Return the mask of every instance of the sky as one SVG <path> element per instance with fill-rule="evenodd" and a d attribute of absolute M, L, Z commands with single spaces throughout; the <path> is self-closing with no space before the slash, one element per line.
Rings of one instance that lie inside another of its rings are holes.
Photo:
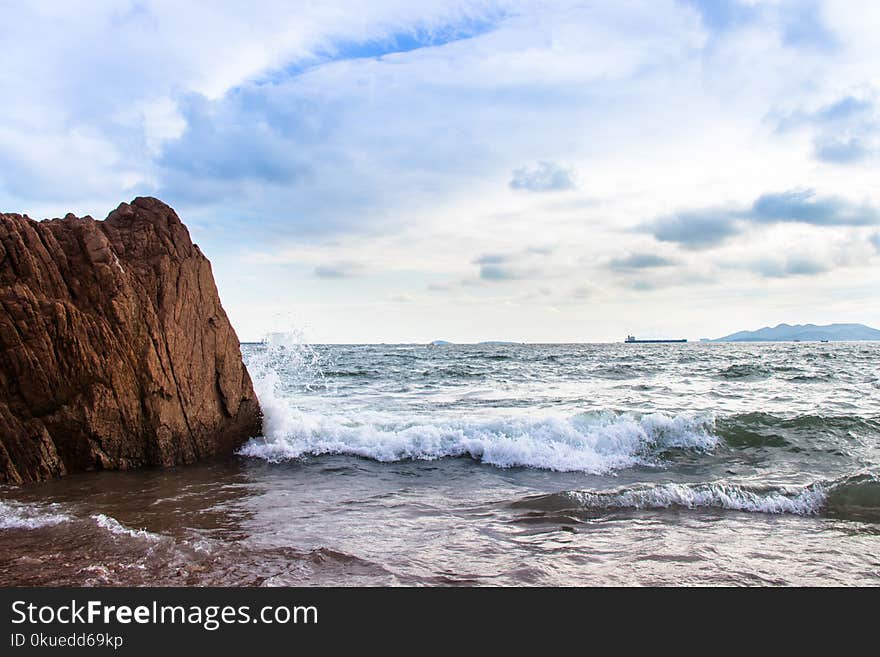
<path fill-rule="evenodd" d="M 880 323 L 880 3 L 824 0 L 656 0 L 616 2 L 430 0 L 350 2 L 203 2 L 100 0 L 26 3 L 0 0 L 0 210 L 42 218 L 74 213 L 102 218 L 122 201 L 154 195 L 174 207 L 212 264 L 222 301 L 241 340 L 257 340 L 271 332 L 298 330 L 311 342 L 401 342 L 506 340 L 538 342 L 619 341 L 629 332 L 641 337 L 712 337 L 778 323 Z"/>

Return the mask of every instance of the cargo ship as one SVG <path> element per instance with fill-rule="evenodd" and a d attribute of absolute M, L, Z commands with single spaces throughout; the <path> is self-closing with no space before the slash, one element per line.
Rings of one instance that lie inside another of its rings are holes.
<path fill-rule="evenodd" d="M 624 342 L 627 343 L 640 343 L 638 344 L 647 343 L 686 343 L 688 339 L 638 339 L 632 335 L 628 335 Z"/>

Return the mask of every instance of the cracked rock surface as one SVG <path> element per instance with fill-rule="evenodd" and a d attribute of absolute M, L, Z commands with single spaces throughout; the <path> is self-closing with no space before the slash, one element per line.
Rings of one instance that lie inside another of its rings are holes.
<path fill-rule="evenodd" d="M 261 412 L 240 352 L 239 341 L 220 303 L 210 265 L 172 208 L 156 199 L 142 197 L 121 205 L 103 221 L 72 216 L 38 222 L 17 214 L 0 214 L 0 483 L 19 483 L 43 480 L 77 471 L 177 465 L 232 451 L 250 437 L 261 434 Z"/>

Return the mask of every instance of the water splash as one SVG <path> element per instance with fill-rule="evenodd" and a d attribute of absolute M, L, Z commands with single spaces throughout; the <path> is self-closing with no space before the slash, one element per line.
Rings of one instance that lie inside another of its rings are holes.
<path fill-rule="evenodd" d="M 310 392 L 319 388 L 329 389 L 323 370 L 321 355 L 307 343 L 301 330 L 292 330 L 287 332 L 268 334 L 260 345 L 255 345 L 243 351 L 243 357 L 253 382 L 255 392 L 260 402 L 264 417 L 264 435 L 269 436 L 283 435 L 287 431 L 288 417 L 291 411 L 290 399 L 300 392 Z"/>

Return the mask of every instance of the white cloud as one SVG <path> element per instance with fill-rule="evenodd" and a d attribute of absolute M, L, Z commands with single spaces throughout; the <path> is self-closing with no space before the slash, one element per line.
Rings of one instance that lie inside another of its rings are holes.
<path fill-rule="evenodd" d="M 138 193 L 158 194 L 175 206 L 212 260 L 225 304 L 244 337 L 259 337 L 278 308 L 294 309 L 313 326 L 318 340 L 434 339 L 445 328 L 452 339 L 483 322 L 492 338 L 513 322 L 525 339 L 609 339 L 633 329 L 647 316 L 669 324 L 658 332 L 720 334 L 740 327 L 728 323 L 772 323 L 766 316 L 784 299 L 791 307 L 789 321 L 816 321 L 809 313 L 833 295 L 840 318 L 866 307 L 853 286 L 879 284 L 868 226 L 850 225 L 803 226 L 741 222 L 700 250 L 637 229 L 658 218 L 680 217 L 665 236 L 694 235 L 682 212 L 697 208 L 745 208 L 768 192 L 813 188 L 852 207 L 880 207 L 875 170 L 857 149 L 876 146 L 875 113 L 839 129 L 807 121 L 790 130 L 777 130 L 781 117 L 813 117 L 842 98 L 876 99 L 877 10 L 868 4 L 855 13 L 849 3 L 761 3 L 726 16 L 698 3 L 663 0 L 625 3 L 445 1 L 419 2 L 229 4 L 152 2 L 13 3 L 4 8 L 0 89 L 9 101 L 0 107 L 0 198 L 3 208 L 55 216 L 69 210 L 100 215 Z M 374 318 L 375 309 L 394 300 L 394 317 Z M 551 308 L 557 313 L 551 329 L 541 316 Z M 270 281 L 285 277 L 283 295 Z"/>

